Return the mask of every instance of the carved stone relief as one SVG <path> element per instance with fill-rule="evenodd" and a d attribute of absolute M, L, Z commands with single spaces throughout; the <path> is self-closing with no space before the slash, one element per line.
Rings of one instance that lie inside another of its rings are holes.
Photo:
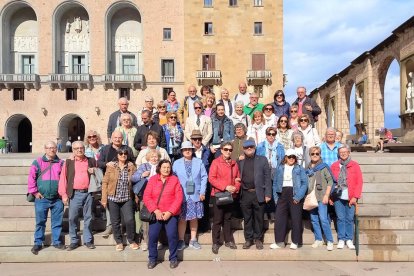
<path fill-rule="evenodd" d="M 119 36 L 121 37 L 117 37 L 113 38 L 112 44 L 115 46 L 115 52 L 136 52 L 141 51 L 142 46 L 141 41 L 138 37 L 126 36 Z"/>
<path fill-rule="evenodd" d="M 34 36 L 16 36 L 13 38 L 12 51 L 23 52 L 37 52 L 38 48 L 38 38 Z"/>

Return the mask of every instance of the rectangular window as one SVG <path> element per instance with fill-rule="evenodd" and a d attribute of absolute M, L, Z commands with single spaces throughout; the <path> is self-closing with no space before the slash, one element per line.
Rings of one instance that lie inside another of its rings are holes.
<path fill-rule="evenodd" d="M 213 0 L 204 0 L 204 7 L 212 7 L 213 3 Z"/>
<path fill-rule="evenodd" d="M 119 88 L 119 98 L 123 98 L 123 97 L 128 99 L 129 101 L 130 99 L 130 88 Z"/>
<path fill-rule="evenodd" d="M 237 6 L 237 0 L 229 0 L 229 6 Z"/>
<path fill-rule="evenodd" d="M 14 88 L 13 91 L 13 101 L 17 101 L 19 100 L 24 101 L 24 88 Z"/>
<path fill-rule="evenodd" d="M 163 97 L 163 100 L 166 100 L 168 96 L 169 91 L 171 91 L 174 89 L 171 87 L 163 87 L 162 93 Z"/>
<path fill-rule="evenodd" d="M 265 70 L 265 54 L 252 54 L 252 70 L 256 71 L 260 71 Z"/>
<path fill-rule="evenodd" d="M 122 74 L 136 74 L 135 57 L 135 55 L 126 55 L 122 56 Z"/>
<path fill-rule="evenodd" d="M 202 70 L 215 70 L 215 55 L 213 54 L 204 54 L 206 55 L 202 55 Z"/>
<path fill-rule="evenodd" d="M 164 82 L 174 82 L 174 60 L 170 59 L 164 59 L 162 60 L 161 61 L 161 81 Z"/>
<path fill-rule="evenodd" d="M 254 6 L 263 6 L 263 0 L 253 0 L 254 4 Z"/>
<path fill-rule="evenodd" d="M 262 22 L 254 22 L 254 34 L 257 35 L 262 35 Z"/>
<path fill-rule="evenodd" d="M 213 23 L 211 22 L 205 22 L 204 25 L 204 34 L 207 35 L 212 35 L 213 33 Z"/>
<path fill-rule="evenodd" d="M 163 31 L 163 40 L 170 40 L 172 39 L 171 28 L 164 28 Z"/>
<path fill-rule="evenodd" d="M 34 55 L 25 55 L 23 56 L 22 57 L 22 66 L 23 64 L 22 73 L 25 74 L 35 74 L 35 59 Z"/>
<path fill-rule="evenodd" d="M 72 57 L 72 74 L 85 74 L 86 72 L 86 60 L 84 55 L 75 55 L 73 56 Z"/>
<path fill-rule="evenodd" d="M 77 99 L 77 89 L 75 88 L 66 88 L 66 99 L 67 101 L 72 100 L 76 101 Z"/>

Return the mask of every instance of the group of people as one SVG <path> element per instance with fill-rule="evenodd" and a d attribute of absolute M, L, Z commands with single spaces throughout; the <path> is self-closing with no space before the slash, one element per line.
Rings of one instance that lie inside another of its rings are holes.
<path fill-rule="evenodd" d="M 313 190 L 319 205 L 310 211 L 315 240 L 311 247 L 323 246 L 323 234 L 327 243 L 327 250 L 333 250 L 333 241 L 328 205 L 334 205 L 337 220 L 338 250 L 346 246 L 353 250 L 353 223 L 354 209 L 362 190 L 362 175 L 359 165 L 350 158 L 350 147 L 341 143 L 342 133 L 329 127 L 322 139 L 313 125 L 321 111 L 314 100 L 306 96 L 306 89 L 298 86 L 297 93 L 298 97 L 292 105 L 286 102 L 284 91 L 277 90 L 271 104 L 260 104 L 258 94 L 247 92 L 247 85 L 242 82 L 235 97 L 231 101 L 228 89 L 222 89 L 219 100 L 207 87 L 202 87 L 200 97 L 195 86 L 188 87 L 188 96 L 179 102 L 174 91 L 169 91 L 167 100 L 161 101 L 155 106 L 151 96 L 145 97 L 145 105 L 137 116 L 128 110 L 129 104 L 126 98 L 119 99 L 119 109 L 110 115 L 107 130 L 108 144 L 104 146 L 98 132 L 91 130 L 86 133 L 85 141 L 72 142 L 73 155 L 64 161 L 56 156 L 57 145 L 53 141 L 45 143 L 45 154 L 33 162 L 29 173 L 28 193 L 35 196 L 36 223 L 35 238 L 32 254 L 37 254 L 42 248 L 48 210 L 51 210 L 53 246 L 59 249 L 75 250 L 79 245 L 78 229 L 79 213 L 83 212 L 84 227 L 82 240 L 85 246 L 91 249 L 95 248 L 91 228 L 93 203 L 100 198 L 99 203 L 106 209 L 107 227 L 103 234 L 109 236 L 112 232 L 116 245 L 116 251 L 124 250 L 121 224 L 125 227 L 127 241 L 131 249 L 149 250 L 148 269 L 157 265 L 158 249 L 164 245 L 159 233 L 164 229 L 168 241 L 170 268 L 178 266 L 177 252 L 187 248 L 185 237 L 188 223 L 190 236 L 188 248 L 201 249 L 197 236 L 200 222 L 210 226 L 209 204 L 212 203 L 212 252 L 217 255 L 222 244 L 231 249 L 237 249 L 230 224 L 236 209 L 242 210 L 245 242 L 241 248 L 247 249 L 254 245 L 259 250 L 263 249 L 264 222 L 265 212 L 275 219 L 275 242 L 270 245 L 271 249 L 284 248 L 288 226 L 288 217 L 292 219 L 292 250 L 302 246 L 302 217 L 304 200 Z M 69 226 L 70 244 L 66 247 L 60 241 L 64 205 L 69 205 Z M 154 220 L 141 222 L 140 211 L 153 214 Z M 91 190 L 97 181 L 102 183 L 101 191 Z M 224 243 L 220 240 L 223 231 Z"/>

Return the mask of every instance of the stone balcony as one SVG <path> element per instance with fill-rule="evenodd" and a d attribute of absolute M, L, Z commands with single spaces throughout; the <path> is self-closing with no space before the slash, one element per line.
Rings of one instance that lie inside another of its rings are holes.
<path fill-rule="evenodd" d="M 37 90 L 40 88 L 40 80 L 39 75 L 35 74 L 0 74 L 0 89 L 6 88 L 6 89 L 10 90 L 14 88 L 25 88 L 29 90 L 33 88 Z"/>
<path fill-rule="evenodd" d="M 173 83 L 175 79 L 174 76 L 161 76 L 161 82 L 166 83 Z"/>
<path fill-rule="evenodd" d="M 82 90 L 85 87 L 90 90 L 92 89 L 92 76 L 89 74 L 50 74 L 49 77 L 48 82 L 51 88 L 53 89 L 57 87 L 61 89 L 70 88 L 78 88 Z"/>
<path fill-rule="evenodd" d="M 248 84 L 254 84 L 252 83 L 263 84 L 270 84 L 271 82 L 271 80 L 272 74 L 270 70 L 248 70 L 247 73 L 246 79 Z"/>
<path fill-rule="evenodd" d="M 196 74 L 196 78 L 200 86 L 202 85 L 206 85 L 210 84 L 219 85 L 221 82 L 221 78 L 222 78 L 220 70 L 198 70 Z"/>
<path fill-rule="evenodd" d="M 136 88 L 144 89 L 145 87 L 145 76 L 142 74 L 105 74 L 102 78 L 102 82 L 104 86 L 105 89 L 111 88 L 115 89 L 122 88 L 131 88 L 134 90 L 138 89 Z"/>

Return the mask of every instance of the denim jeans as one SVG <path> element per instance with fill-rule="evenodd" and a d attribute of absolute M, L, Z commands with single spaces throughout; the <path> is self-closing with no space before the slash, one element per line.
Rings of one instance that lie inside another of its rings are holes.
<path fill-rule="evenodd" d="M 340 199 L 334 202 L 335 211 L 337 216 L 337 228 L 338 240 L 342 240 L 346 241 L 349 240 L 353 240 L 354 232 L 354 220 L 355 206 L 353 205 L 352 204 L 350 208 L 348 204 L 349 202 L 350 201 Z"/>
<path fill-rule="evenodd" d="M 92 210 L 92 206 L 93 198 L 91 193 L 85 193 L 74 191 L 74 194 L 69 203 L 69 232 L 71 243 L 79 244 L 79 239 L 77 235 L 78 229 L 79 217 L 79 213 L 82 208 L 83 211 L 84 228 L 83 231 L 83 243 L 91 243 L 93 238 L 91 230 Z"/>
<path fill-rule="evenodd" d="M 330 220 L 327 209 L 328 209 L 328 206 L 324 204 L 320 201 L 318 201 L 318 207 L 311 210 L 310 212 L 310 216 L 314 232 L 315 240 L 322 241 L 323 237 L 322 236 L 322 231 L 325 236 L 327 241 L 329 242 L 333 242 L 333 238 L 331 229 Z"/>
<path fill-rule="evenodd" d="M 49 199 L 44 198 L 40 199 L 35 199 L 35 206 L 36 224 L 34 236 L 34 245 L 42 245 L 44 241 L 45 237 L 45 231 L 48 213 L 49 209 L 51 210 L 51 219 L 52 241 L 52 245 L 57 245 L 61 244 L 60 236 L 62 229 L 62 225 L 64 206 L 61 199 Z"/>
<path fill-rule="evenodd" d="M 168 240 L 170 256 L 169 254 L 169 261 L 177 261 L 178 232 L 178 216 L 173 216 L 167 221 L 159 221 L 151 222 L 149 226 L 149 240 L 148 244 L 149 252 L 149 261 L 157 261 L 158 255 L 157 245 L 159 237 L 160 232 L 163 227 L 165 227 L 166 232 Z"/>

